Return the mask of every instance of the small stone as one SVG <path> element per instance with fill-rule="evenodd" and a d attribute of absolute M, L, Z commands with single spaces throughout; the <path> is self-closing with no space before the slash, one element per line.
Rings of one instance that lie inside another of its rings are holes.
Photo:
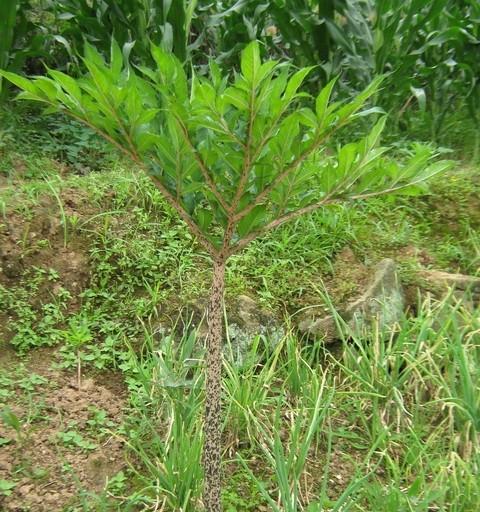
<path fill-rule="evenodd" d="M 387 331 L 393 328 L 402 318 L 404 310 L 404 298 L 403 289 L 396 268 L 395 262 L 390 259 L 384 259 L 373 268 L 373 276 L 369 278 L 363 292 L 352 300 L 345 306 L 337 311 L 339 316 L 357 336 L 366 336 L 371 331 L 372 323 L 377 322 L 379 332 Z M 298 325 L 299 332 L 309 336 L 320 337 L 328 344 L 342 338 L 342 334 L 338 328 L 337 322 L 332 314 L 318 318 L 303 318 Z"/>
<path fill-rule="evenodd" d="M 461 302 L 463 306 L 472 311 L 476 307 L 480 305 L 480 277 L 468 275 L 453 273 L 437 270 L 423 270 L 418 272 L 419 284 L 420 289 L 432 293 L 435 298 L 442 300 L 447 294 L 451 293 L 456 300 Z"/>

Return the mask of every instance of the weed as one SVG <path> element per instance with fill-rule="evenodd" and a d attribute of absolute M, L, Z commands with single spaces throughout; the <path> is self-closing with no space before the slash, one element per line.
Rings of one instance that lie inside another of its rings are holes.
<path fill-rule="evenodd" d="M 11 495 L 14 488 L 16 487 L 17 483 L 12 481 L 0 479 L 0 495 L 9 496 Z"/>
<path fill-rule="evenodd" d="M 39 306 L 34 305 L 33 298 L 38 294 L 43 283 L 47 281 L 54 282 L 58 280 L 58 275 L 54 269 L 46 270 L 37 268 L 25 274 L 22 285 L 6 288 L 0 284 L 0 310 L 14 317 L 10 322 L 8 328 L 14 334 L 10 342 L 20 353 L 24 353 L 31 348 L 45 345 L 50 346 L 58 342 L 61 338 L 58 326 L 64 319 L 64 312 L 71 294 L 64 287 L 59 287 L 53 301 L 44 303 Z"/>
<path fill-rule="evenodd" d="M 76 352 L 77 374 L 77 386 L 80 391 L 81 388 L 81 374 L 82 350 L 83 346 L 88 342 L 92 340 L 92 335 L 89 327 L 88 320 L 84 317 L 71 317 L 69 320 L 69 329 L 63 332 L 62 334 L 68 344 Z"/>
<path fill-rule="evenodd" d="M 64 445 L 70 448 L 77 448 L 88 451 L 90 450 L 94 450 L 97 448 L 97 444 L 85 439 L 78 431 L 74 429 L 74 425 L 71 425 L 67 431 L 58 433 L 58 437 Z"/>

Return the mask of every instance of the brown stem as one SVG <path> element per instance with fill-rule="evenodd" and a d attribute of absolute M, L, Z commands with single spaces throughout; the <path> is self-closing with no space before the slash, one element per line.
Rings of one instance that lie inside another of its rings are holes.
<path fill-rule="evenodd" d="M 213 279 L 207 313 L 208 330 L 206 360 L 206 393 L 204 427 L 204 445 L 203 450 L 204 484 L 203 501 L 206 512 L 221 512 L 222 508 L 221 503 L 221 401 L 222 379 L 222 353 L 223 331 L 223 303 L 225 267 L 226 259 L 221 259 L 214 262 Z"/>
<path fill-rule="evenodd" d="M 80 392 L 81 388 L 81 352 L 79 351 L 77 351 L 77 383 L 78 389 Z"/>
<path fill-rule="evenodd" d="M 204 161 L 195 146 L 191 139 L 187 128 L 180 118 L 176 117 L 178 123 L 183 134 L 185 141 L 193 155 L 206 182 L 208 186 L 214 195 L 221 207 L 226 211 L 230 208 L 224 200 L 222 195 L 218 189 L 214 181 L 210 175 L 209 171 Z"/>
<path fill-rule="evenodd" d="M 249 203 L 245 208 L 236 214 L 234 220 L 237 222 L 247 215 L 270 194 L 282 181 L 286 179 L 291 172 L 297 169 L 299 165 L 307 159 L 314 151 L 318 149 L 321 144 L 324 143 L 331 134 L 329 134 L 324 137 L 317 138 L 311 145 L 292 162 L 285 167 L 272 181 L 269 185 L 268 185 L 258 194 L 256 198 Z"/>

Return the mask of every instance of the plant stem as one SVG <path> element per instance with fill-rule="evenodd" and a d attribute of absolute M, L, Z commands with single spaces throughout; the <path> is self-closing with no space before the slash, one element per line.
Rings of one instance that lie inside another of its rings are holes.
<path fill-rule="evenodd" d="M 221 401 L 222 377 L 222 352 L 223 330 L 223 304 L 225 267 L 226 259 L 222 258 L 214 261 L 212 285 L 210 295 L 207 313 L 208 330 L 207 339 L 206 366 L 206 395 L 204 425 L 204 441 L 203 456 L 204 476 L 204 488 L 203 499 L 206 512 L 218 512 L 222 511 L 221 500 Z"/>
<path fill-rule="evenodd" d="M 82 389 L 81 388 L 81 352 L 79 351 L 77 351 L 77 380 L 78 390 Z"/>

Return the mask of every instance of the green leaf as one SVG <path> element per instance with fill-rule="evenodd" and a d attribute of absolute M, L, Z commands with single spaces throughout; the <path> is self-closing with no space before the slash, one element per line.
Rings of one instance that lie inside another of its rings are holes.
<path fill-rule="evenodd" d="M 111 41 L 110 58 L 110 62 L 112 74 L 114 79 L 118 79 L 120 75 L 123 65 L 123 55 L 121 50 L 118 44 L 113 37 Z"/>
<path fill-rule="evenodd" d="M 230 104 L 243 111 L 247 111 L 249 108 L 248 99 L 246 94 L 244 91 L 234 87 L 228 87 L 222 96 L 226 104 Z"/>
<path fill-rule="evenodd" d="M 21 428 L 21 423 L 19 419 L 9 408 L 4 408 L 0 414 L 0 418 L 1 418 L 4 424 L 14 429 L 17 433 L 20 432 Z"/>
<path fill-rule="evenodd" d="M 238 224 L 237 227 L 238 236 L 243 237 L 249 233 L 259 225 L 263 223 L 266 218 L 266 207 L 264 204 L 255 206 Z"/>
<path fill-rule="evenodd" d="M 254 41 L 247 45 L 245 49 L 241 52 L 241 70 L 244 78 L 254 86 L 256 85 L 258 77 L 259 70 L 261 65 L 260 54 L 258 42 Z"/>
<path fill-rule="evenodd" d="M 0 70 L 0 75 L 22 90 L 26 91 L 33 95 L 38 96 L 38 90 L 33 83 L 32 80 L 30 80 L 14 73 L 6 71 Z"/>
<path fill-rule="evenodd" d="M 410 89 L 412 93 L 416 99 L 418 103 L 419 107 L 422 112 L 426 112 L 426 94 L 424 88 L 418 88 L 411 86 Z"/>
<path fill-rule="evenodd" d="M 205 208 L 198 208 L 196 211 L 196 215 L 198 220 L 199 226 L 202 230 L 203 232 L 207 232 L 210 226 L 213 219 L 213 215 L 212 211 Z"/>
<path fill-rule="evenodd" d="M 177 98 L 182 101 L 186 100 L 188 96 L 188 86 L 186 74 L 180 61 L 172 54 L 159 47 L 152 44 L 151 51 L 158 68 L 159 74 L 163 84 L 168 86 L 174 91 Z"/>
<path fill-rule="evenodd" d="M 385 110 L 380 107 L 372 107 L 355 113 L 355 118 L 361 117 L 365 117 L 369 115 L 376 114 L 385 114 Z"/>
<path fill-rule="evenodd" d="M 105 62 L 102 56 L 95 47 L 86 42 L 84 45 L 84 61 L 99 67 L 104 67 Z"/>
<path fill-rule="evenodd" d="M 277 67 L 278 65 L 278 61 L 274 60 L 270 60 L 262 64 L 260 67 L 258 75 L 258 80 L 261 81 L 268 77 Z"/>
<path fill-rule="evenodd" d="M 77 103 L 81 103 L 82 96 L 80 87 L 78 85 L 76 80 L 62 72 L 54 70 L 48 70 L 48 73 Z"/>
<path fill-rule="evenodd" d="M 375 125 L 371 131 L 367 138 L 367 144 L 369 148 L 372 148 L 376 146 L 379 142 L 381 134 L 382 133 L 385 126 L 387 120 L 387 116 L 383 116 Z"/>
<path fill-rule="evenodd" d="M 16 487 L 17 483 L 10 481 L 2 479 L 0 479 L 0 495 L 9 496 L 12 494 L 12 490 Z"/>
<path fill-rule="evenodd" d="M 284 94 L 285 99 L 289 100 L 289 101 L 293 99 L 296 95 L 297 91 L 307 76 L 311 71 L 314 67 L 312 66 L 301 69 L 295 73 L 289 80 Z"/>
<path fill-rule="evenodd" d="M 334 87 L 339 77 L 336 77 L 332 80 L 325 86 L 317 97 L 315 106 L 316 108 L 316 113 L 320 126 L 322 126 L 324 122 L 328 106 L 331 96 Z"/>

